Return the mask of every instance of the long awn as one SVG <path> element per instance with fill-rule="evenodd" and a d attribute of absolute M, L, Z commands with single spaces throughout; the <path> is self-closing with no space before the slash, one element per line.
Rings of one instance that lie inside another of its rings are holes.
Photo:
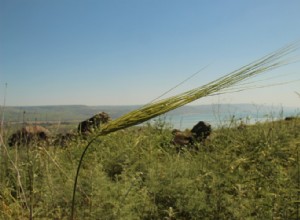
<path fill-rule="evenodd" d="M 244 66 L 237 70 L 207 84 L 180 94 L 162 100 L 154 101 L 124 115 L 102 126 L 98 132 L 92 136 L 89 142 L 86 146 L 81 156 L 77 169 L 73 190 L 73 197 L 71 211 L 71 219 L 74 220 L 75 208 L 75 201 L 77 184 L 80 168 L 85 155 L 89 147 L 95 140 L 101 136 L 142 123 L 148 120 L 185 105 L 201 98 L 223 92 L 244 81 L 265 72 L 281 67 L 290 63 L 285 57 L 298 49 L 298 43 L 293 43 L 269 54 L 249 64 Z"/>

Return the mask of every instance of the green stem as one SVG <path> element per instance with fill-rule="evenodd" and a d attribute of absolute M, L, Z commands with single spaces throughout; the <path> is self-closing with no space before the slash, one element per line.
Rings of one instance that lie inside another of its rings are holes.
<path fill-rule="evenodd" d="M 98 136 L 97 136 L 93 138 L 89 141 L 81 155 L 78 165 L 75 178 L 74 182 L 73 191 L 72 199 L 71 214 L 71 218 L 69 219 L 74 220 L 75 212 L 75 203 L 76 193 L 78 178 L 81 167 L 82 162 L 85 155 L 89 147 L 92 143 L 93 142 L 95 141 Z"/>

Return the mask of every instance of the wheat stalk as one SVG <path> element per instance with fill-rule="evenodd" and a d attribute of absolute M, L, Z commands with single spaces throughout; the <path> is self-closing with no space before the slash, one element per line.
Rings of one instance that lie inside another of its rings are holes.
<path fill-rule="evenodd" d="M 157 101 L 152 102 L 136 110 L 130 112 L 104 125 L 101 125 L 100 131 L 94 135 L 86 146 L 81 156 L 77 169 L 73 190 L 73 197 L 71 211 L 71 219 L 74 219 L 75 196 L 76 192 L 77 182 L 82 161 L 90 145 L 100 136 L 106 135 L 113 132 L 139 124 L 165 113 L 192 102 L 198 99 L 221 92 L 245 80 L 267 71 L 280 67 L 289 63 L 288 60 L 284 60 L 283 58 L 298 48 L 296 42 L 273 52 L 235 71 L 205 85 L 171 97 Z"/>
<path fill-rule="evenodd" d="M 144 122 L 165 113 L 192 102 L 198 99 L 220 92 L 233 86 L 245 80 L 267 71 L 280 67 L 284 65 L 288 64 L 288 61 L 283 59 L 285 56 L 297 49 L 296 44 L 291 44 L 272 53 L 233 72 L 220 78 L 205 85 L 180 94 L 178 95 L 148 104 L 136 110 L 130 112 L 116 119 L 105 125 L 102 125 L 100 132 L 95 136 L 101 136 L 115 131 L 133 126 Z"/>

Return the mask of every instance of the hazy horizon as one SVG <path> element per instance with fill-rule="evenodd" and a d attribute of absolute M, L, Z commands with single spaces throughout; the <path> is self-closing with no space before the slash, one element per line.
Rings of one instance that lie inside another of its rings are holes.
<path fill-rule="evenodd" d="M 37 105 L 12 105 L 10 106 L 6 105 L 4 106 L 0 104 L 0 113 L 3 106 L 4 108 L 9 107 L 17 107 L 15 108 L 22 107 L 50 107 L 69 106 L 69 107 L 73 106 L 96 107 L 127 107 L 125 106 L 132 107 L 136 106 L 139 107 L 144 105 L 142 104 L 126 104 L 120 105 L 122 104 L 117 105 L 119 104 L 99 105 L 95 105 L 75 104 L 59 104 L 51 105 L 53 104 Z M 291 108 L 300 108 L 300 105 L 295 104 L 294 106 L 285 105 L 277 104 L 279 105 L 267 104 L 260 103 L 262 104 L 252 103 L 207 103 L 203 104 L 200 103 L 196 104 L 188 104 L 181 107 L 188 106 L 192 106 L 190 107 L 196 106 L 194 107 L 201 106 L 220 105 L 238 105 L 243 106 L 241 105 L 260 106 L 265 106 L 278 108 L 282 107 Z"/>
<path fill-rule="evenodd" d="M 176 128 L 185 128 L 190 127 L 199 121 L 203 120 L 212 124 L 225 123 L 231 120 L 234 115 L 236 120 L 246 120 L 253 123 L 254 122 L 268 119 L 283 118 L 287 116 L 299 116 L 300 112 L 299 108 L 284 107 L 278 106 L 258 106 L 250 104 L 209 104 L 207 105 L 186 105 L 150 120 L 150 121 L 154 122 L 157 118 L 161 118 L 167 122 L 171 122 Z M 136 105 L 116 106 L 97 106 L 75 105 L 57 105 L 55 106 L 25 106 L 0 108 L 0 116 L 5 123 L 53 123 L 64 122 L 73 123 L 81 121 L 91 117 L 99 112 L 105 112 L 110 115 L 113 120 L 125 114 L 141 107 Z"/>

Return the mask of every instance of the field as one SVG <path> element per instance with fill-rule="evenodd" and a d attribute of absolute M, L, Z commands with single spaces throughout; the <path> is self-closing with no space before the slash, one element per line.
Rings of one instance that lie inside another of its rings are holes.
<path fill-rule="evenodd" d="M 199 149 L 185 148 L 179 150 L 170 144 L 172 127 L 162 120 L 152 124 L 125 129 L 99 138 L 90 147 L 84 159 L 79 175 L 75 204 L 75 219 L 299 219 L 300 165 L 300 118 L 288 121 L 282 120 L 276 121 L 270 120 L 264 123 L 239 127 L 240 122 L 233 122 L 229 125 L 215 129 L 206 144 L 198 144 Z M 24 146 L 9 148 L 4 139 L 4 144 L 1 148 L 0 187 L 0 219 L 70 219 L 74 180 L 78 163 L 82 152 L 89 140 L 79 138 L 70 142 L 66 148 L 33 144 L 28 148 Z"/>

